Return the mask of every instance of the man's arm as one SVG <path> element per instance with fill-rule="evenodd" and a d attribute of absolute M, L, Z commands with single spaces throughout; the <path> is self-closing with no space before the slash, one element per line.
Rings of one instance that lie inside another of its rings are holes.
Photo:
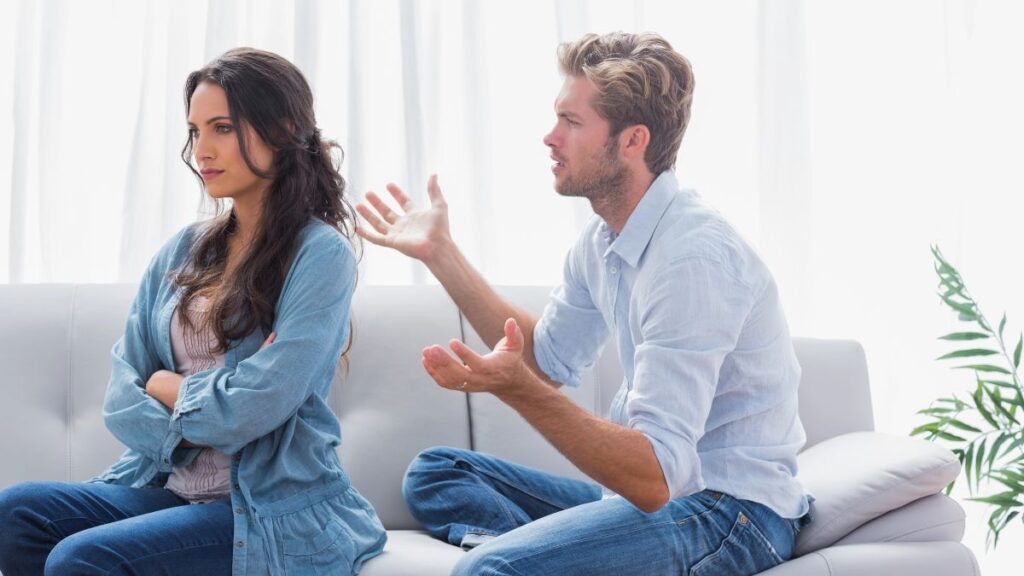
<path fill-rule="evenodd" d="M 669 490 L 659 461 L 648 438 L 643 433 L 598 418 L 572 403 L 567 397 L 547 386 L 527 367 L 522 357 L 524 336 L 513 318 L 509 318 L 503 325 L 504 336 L 489 355 L 479 356 L 459 341 L 453 340 L 449 346 L 462 362 L 454 360 L 441 346 L 427 347 L 423 353 L 423 365 L 438 384 L 446 388 L 468 392 L 490 392 L 517 411 L 561 453 L 592 479 L 620 495 L 645 512 L 655 512 L 669 500 Z"/>
<path fill-rule="evenodd" d="M 388 191 L 400 207 L 402 214 L 395 212 L 374 192 L 367 192 L 366 198 L 370 205 L 358 203 L 356 209 L 372 228 L 358 226 L 357 233 L 371 243 L 394 249 L 425 264 L 440 283 L 488 347 L 493 348 L 503 336 L 503 326 L 507 318 L 514 318 L 522 328 L 524 336 L 523 356 L 526 363 L 536 376 L 551 386 L 558 387 L 562 384 L 552 380 L 539 368 L 533 350 L 533 331 L 537 321 L 536 317 L 504 300 L 471 265 L 451 238 L 448 220 L 447 204 L 437 183 L 437 175 L 431 175 L 428 184 L 429 208 L 419 209 L 399 187 L 393 184 L 387 186 Z"/>

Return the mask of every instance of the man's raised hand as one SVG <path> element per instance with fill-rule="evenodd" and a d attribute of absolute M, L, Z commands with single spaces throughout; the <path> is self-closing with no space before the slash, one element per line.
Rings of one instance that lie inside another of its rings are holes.
<path fill-rule="evenodd" d="M 368 191 L 365 197 L 369 205 L 362 203 L 356 204 L 356 210 L 369 226 L 357 225 L 356 231 L 361 237 L 374 244 L 395 249 L 408 256 L 425 262 L 436 254 L 443 244 L 451 242 L 448 219 L 447 207 L 435 174 L 430 176 L 427 187 L 430 206 L 421 210 L 395 183 L 388 184 L 386 188 L 399 207 L 398 211 L 394 210 L 373 191 Z"/>

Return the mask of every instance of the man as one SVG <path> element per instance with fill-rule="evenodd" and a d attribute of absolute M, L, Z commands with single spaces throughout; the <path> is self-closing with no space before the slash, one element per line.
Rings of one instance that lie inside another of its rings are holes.
<path fill-rule="evenodd" d="M 595 214 L 566 258 L 563 281 L 539 320 L 499 298 L 450 240 L 445 202 L 434 176 L 427 184 L 431 207 L 419 210 L 396 185 L 388 189 L 403 211 L 400 215 L 371 192 L 357 209 L 371 227 L 359 231 L 369 242 L 393 248 L 426 264 L 493 351 L 481 357 L 456 340 L 449 345 L 457 360 L 438 345 L 423 350 L 423 366 L 442 387 L 471 393 L 490 392 L 513 408 L 597 485 L 547 474 L 481 454 L 455 448 L 432 448 L 420 453 L 408 469 L 403 489 L 411 511 L 433 536 L 470 550 L 453 574 L 565 575 L 754 574 L 789 559 L 808 501 L 795 476 L 797 453 L 806 439 L 797 414 L 798 366 L 773 279 L 752 248 L 693 192 L 680 190 L 672 170 L 689 117 L 694 82 L 690 64 L 658 35 L 589 35 L 558 48 L 565 81 L 555 103 L 556 125 L 543 141 L 551 150 L 556 189 L 561 195 L 587 197 Z M 575 386 L 610 334 L 616 339 L 625 378 L 605 421 L 579 408 L 556 389 L 563 384 Z"/>

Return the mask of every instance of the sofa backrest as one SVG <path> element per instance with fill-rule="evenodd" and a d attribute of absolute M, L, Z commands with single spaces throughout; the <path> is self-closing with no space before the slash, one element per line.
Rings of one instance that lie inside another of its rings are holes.
<path fill-rule="evenodd" d="M 555 473 L 584 477 L 514 413 L 489 395 L 469 395 L 439 389 L 419 366 L 421 348 L 459 338 L 483 352 L 482 342 L 439 286 L 396 287 L 363 285 L 358 288 L 353 307 L 354 344 L 338 372 L 330 400 L 342 424 L 341 460 L 356 486 L 374 504 L 388 529 L 417 528 L 401 499 L 401 478 L 407 464 L 418 451 L 437 444 L 476 449 Z M 109 349 L 121 334 L 136 286 L 125 284 L 97 285 L 0 285 L 0 418 L 0 488 L 19 481 L 34 479 L 84 480 L 100 472 L 125 450 L 106 430 L 101 417 L 102 401 L 110 370 Z M 800 394 L 801 414 L 810 445 L 839 434 L 873 428 L 866 364 L 861 346 L 851 341 L 795 339 L 795 346 L 803 371 Z M 579 389 L 566 390 L 567 395 L 587 410 L 604 415 L 622 377 L 614 346 L 608 346 Z M 547 287 L 503 287 L 498 290 L 521 307 L 539 313 L 547 300 Z"/>

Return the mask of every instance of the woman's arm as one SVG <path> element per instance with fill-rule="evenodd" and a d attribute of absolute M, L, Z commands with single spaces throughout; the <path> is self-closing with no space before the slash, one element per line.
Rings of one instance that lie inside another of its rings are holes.
<path fill-rule="evenodd" d="M 336 232 L 319 229 L 317 239 L 302 243 L 279 299 L 274 330 L 276 337 L 272 346 L 263 348 L 234 367 L 209 370 L 190 375 L 181 382 L 165 444 L 186 439 L 197 445 L 208 446 L 228 454 L 235 453 L 250 442 L 271 432 L 291 418 L 318 387 L 331 379 L 348 333 L 349 312 L 357 267 L 351 248 Z"/>

